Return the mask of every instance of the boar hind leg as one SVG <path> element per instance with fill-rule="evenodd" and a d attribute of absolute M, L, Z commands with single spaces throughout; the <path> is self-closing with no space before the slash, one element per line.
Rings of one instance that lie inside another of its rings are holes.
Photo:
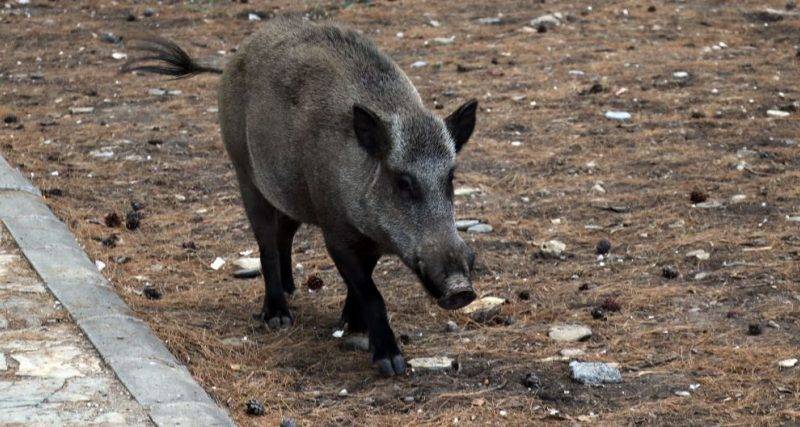
<path fill-rule="evenodd" d="M 384 301 L 373 281 L 371 276 L 380 255 L 371 243 L 342 244 L 326 235 L 326 242 L 331 256 L 348 288 L 348 298 L 351 302 L 350 306 L 346 306 L 346 311 L 360 310 L 361 318 L 366 326 L 373 363 L 384 377 L 405 373 L 406 365 L 388 321 Z"/>
<path fill-rule="evenodd" d="M 262 315 L 264 320 L 270 328 L 278 328 L 287 327 L 292 324 L 292 317 L 284 294 L 285 286 L 283 279 L 283 271 L 286 267 L 282 265 L 284 260 L 290 263 L 290 256 L 282 256 L 282 252 L 291 251 L 291 241 L 298 224 L 277 210 L 251 185 L 240 182 L 242 196 L 246 212 L 252 227 L 259 247 L 261 264 L 265 283 L 265 294 Z M 291 270 L 286 278 L 291 281 Z"/>

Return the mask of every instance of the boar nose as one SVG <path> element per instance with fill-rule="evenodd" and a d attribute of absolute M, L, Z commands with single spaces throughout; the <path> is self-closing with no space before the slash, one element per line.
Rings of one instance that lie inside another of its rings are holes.
<path fill-rule="evenodd" d="M 476 298 L 476 294 L 469 280 L 461 274 L 457 274 L 447 278 L 444 285 L 443 294 L 438 300 L 438 305 L 444 309 L 451 310 L 455 310 L 463 307 L 469 304 Z"/>

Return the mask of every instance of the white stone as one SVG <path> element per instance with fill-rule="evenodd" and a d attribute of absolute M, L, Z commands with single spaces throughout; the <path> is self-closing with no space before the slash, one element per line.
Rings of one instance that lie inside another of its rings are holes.
<path fill-rule="evenodd" d="M 439 371 L 452 369 L 454 360 L 445 356 L 441 356 L 439 357 L 427 357 L 415 358 L 408 361 L 408 363 L 411 367 L 413 371 Z"/>
<path fill-rule="evenodd" d="M 253 13 L 249 13 L 248 16 L 248 20 L 251 21 L 260 21 L 263 19 L 257 14 Z"/>
<path fill-rule="evenodd" d="M 457 196 L 466 196 L 478 193 L 481 191 L 477 188 L 469 187 L 459 187 L 454 190 L 454 195 Z"/>
<path fill-rule="evenodd" d="M 90 151 L 89 155 L 96 158 L 105 159 L 110 159 L 114 157 L 114 152 L 111 150 L 93 150 L 91 151 Z"/>
<path fill-rule="evenodd" d="M 463 312 L 467 314 L 472 314 L 477 312 L 486 311 L 493 309 L 500 306 L 506 302 L 506 300 L 502 298 L 489 296 L 478 299 L 474 301 L 462 309 Z"/>
<path fill-rule="evenodd" d="M 555 341 L 568 342 L 585 340 L 592 336 L 592 332 L 590 328 L 582 325 L 572 325 L 567 324 L 563 325 L 555 325 L 551 327 L 548 336 Z"/>
<path fill-rule="evenodd" d="M 242 269 L 254 269 L 261 270 L 261 265 L 260 258 L 250 257 L 243 257 L 234 261 L 233 264 L 238 267 Z"/>
<path fill-rule="evenodd" d="M 778 362 L 778 365 L 782 368 L 791 368 L 795 366 L 798 362 L 798 358 L 790 358 L 788 359 L 782 360 Z"/>
<path fill-rule="evenodd" d="M 768 110 L 767 113 L 768 116 L 776 118 L 783 118 L 787 117 L 791 114 L 790 113 L 785 111 L 779 110 Z"/>
<path fill-rule="evenodd" d="M 417 61 L 411 64 L 412 69 L 413 68 L 418 68 L 425 67 L 427 64 L 427 62 L 423 61 Z"/>
<path fill-rule="evenodd" d="M 476 219 L 460 219 L 462 220 L 457 220 L 455 223 L 457 230 L 464 231 L 471 227 L 480 223 L 480 221 Z"/>
<path fill-rule="evenodd" d="M 693 205 L 693 207 L 701 209 L 713 209 L 720 208 L 724 207 L 723 203 L 719 201 L 713 200 L 715 201 L 709 201 L 698 203 Z"/>
<path fill-rule="evenodd" d="M 218 270 L 225 264 L 225 260 L 224 259 L 220 257 L 216 257 L 210 265 L 210 268 L 214 270 Z"/>
<path fill-rule="evenodd" d="M 597 193 L 604 194 L 606 193 L 606 190 L 600 182 L 596 182 L 592 188 L 592 192 L 593 191 Z"/>
<path fill-rule="evenodd" d="M 622 121 L 631 119 L 631 114 L 627 112 L 623 111 L 608 111 L 604 114 L 606 118 L 614 120 L 618 120 Z"/>
<path fill-rule="evenodd" d="M 70 113 L 75 115 L 80 114 L 89 114 L 93 112 L 95 108 L 91 107 L 72 107 L 70 108 L 69 109 Z"/>
<path fill-rule="evenodd" d="M 535 28 L 544 27 L 548 29 L 561 25 L 561 19 L 564 16 L 559 13 L 554 14 L 548 14 L 540 16 L 530 21 L 529 24 L 530 26 Z"/>
<path fill-rule="evenodd" d="M 686 253 L 686 257 L 689 258 L 695 258 L 702 261 L 702 260 L 706 260 L 710 259 L 710 254 L 706 251 L 702 249 L 697 249 L 699 250 L 694 250 Z"/>
<path fill-rule="evenodd" d="M 493 227 L 489 224 L 485 224 L 481 223 L 469 227 L 468 229 L 467 227 L 467 232 L 472 233 L 479 233 L 477 234 L 489 233 L 493 231 Z"/>
<path fill-rule="evenodd" d="M 691 393 L 687 391 L 676 391 L 673 393 L 677 396 L 684 397 L 691 397 Z"/>
<path fill-rule="evenodd" d="M 112 56 L 113 59 L 120 60 L 125 59 L 127 58 L 127 54 L 122 52 L 113 52 L 111 56 Z"/>
<path fill-rule="evenodd" d="M 433 41 L 438 44 L 442 45 L 446 45 L 451 44 L 455 41 L 455 36 L 450 36 L 452 37 L 442 37 L 434 38 Z"/>
<path fill-rule="evenodd" d="M 673 73 L 673 77 L 677 79 L 684 79 L 689 77 L 689 73 L 685 71 L 677 71 Z"/>
<path fill-rule="evenodd" d="M 736 194 L 730 198 L 731 203 L 738 203 L 742 202 L 747 199 L 747 196 L 744 194 Z"/>
<path fill-rule="evenodd" d="M 347 389 L 345 388 L 343 389 L 341 389 L 338 395 L 343 397 L 348 395 L 349 394 Z"/>
<path fill-rule="evenodd" d="M 792 216 L 786 215 L 785 218 L 787 221 L 792 222 L 800 222 L 800 215 L 796 215 Z"/>
<path fill-rule="evenodd" d="M 549 240 L 549 241 L 542 243 L 540 247 L 541 254 L 551 257 L 560 257 L 566 249 L 566 244 L 558 240 Z"/>
<path fill-rule="evenodd" d="M 335 330 L 332 334 L 333 337 L 338 338 L 342 338 L 344 335 L 344 330 Z"/>

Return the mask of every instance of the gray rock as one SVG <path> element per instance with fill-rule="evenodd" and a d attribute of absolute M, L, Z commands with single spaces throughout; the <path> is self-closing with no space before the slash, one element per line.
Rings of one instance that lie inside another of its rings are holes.
<path fill-rule="evenodd" d="M 458 326 L 454 321 L 450 320 L 447 323 L 445 328 L 446 332 L 454 333 L 459 331 L 459 327 Z"/>
<path fill-rule="evenodd" d="M 408 361 L 408 363 L 411 367 L 413 371 L 419 372 L 430 371 L 441 371 L 453 369 L 454 360 L 445 356 L 441 356 L 439 357 L 427 357 L 415 358 Z"/>
<path fill-rule="evenodd" d="M 481 18 L 477 20 L 478 23 L 484 25 L 498 25 L 502 23 L 502 20 L 498 17 L 484 17 L 486 18 Z"/>
<path fill-rule="evenodd" d="M 603 115 L 607 118 L 612 120 L 616 120 L 623 121 L 631 119 L 631 114 L 627 112 L 623 111 L 608 111 Z"/>
<path fill-rule="evenodd" d="M 564 17 L 561 13 L 556 13 L 552 14 L 548 14 L 540 16 L 530 21 L 529 25 L 532 27 L 537 29 L 538 31 L 549 30 L 558 26 L 561 25 L 562 21 Z"/>
<path fill-rule="evenodd" d="M 540 249 L 542 255 L 549 257 L 556 258 L 560 257 L 566 249 L 566 244 L 558 240 L 550 240 L 541 244 Z"/>
<path fill-rule="evenodd" d="M 573 380 L 589 385 L 597 385 L 605 383 L 618 383 L 622 381 L 622 377 L 618 368 L 607 363 L 595 362 L 583 362 L 573 361 L 569 364 Z"/>
<path fill-rule="evenodd" d="M 473 233 L 480 234 L 489 233 L 493 231 L 493 227 L 491 225 L 487 224 L 480 223 L 469 227 L 467 228 L 467 232 L 469 233 Z"/>
<path fill-rule="evenodd" d="M 108 33 L 102 33 L 99 37 L 101 41 L 108 43 L 116 44 L 121 43 L 122 39 L 118 36 L 110 32 L 106 32 Z"/>
<path fill-rule="evenodd" d="M 75 115 L 80 114 L 89 114 L 94 112 L 94 107 L 70 107 L 69 109 L 70 113 Z"/>
<path fill-rule="evenodd" d="M 568 324 L 561 325 L 555 325 L 551 327 L 548 336 L 555 341 L 568 342 L 586 340 L 592 336 L 592 332 L 590 328 L 582 325 Z"/>
<path fill-rule="evenodd" d="M 724 204 L 722 202 L 714 200 L 715 201 L 708 201 L 699 203 L 692 205 L 696 208 L 703 209 L 715 209 L 724 207 Z"/>
<path fill-rule="evenodd" d="M 686 253 L 686 257 L 689 258 L 695 258 L 702 261 L 704 260 L 708 260 L 710 258 L 710 254 L 706 251 L 702 249 L 697 249 L 699 250 L 694 250 Z"/>
<path fill-rule="evenodd" d="M 465 231 L 466 230 L 470 227 L 480 224 L 480 221 L 476 219 L 460 219 L 462 220 L 457 220 L 455 223 L 457 230 L 461 231 Z"/>

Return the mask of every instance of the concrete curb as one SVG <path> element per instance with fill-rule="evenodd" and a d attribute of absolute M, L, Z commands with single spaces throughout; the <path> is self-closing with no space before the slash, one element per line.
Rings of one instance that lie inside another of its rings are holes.
<path fill-rule="evenodd" d="M 80 247 L 72 234 L 44 203 L 38 190 L 0 156 L 0 218 L 16 241 L 21 251 L 50 290 L 69 312 L 77 324 L 126 388 L 145 409 L 154 423 L 159 426 L 196 425 L 235 426 L 234 422 L 193 379 L 188 370 L 175 358 L 142 320 L 137 319 Z"/>

